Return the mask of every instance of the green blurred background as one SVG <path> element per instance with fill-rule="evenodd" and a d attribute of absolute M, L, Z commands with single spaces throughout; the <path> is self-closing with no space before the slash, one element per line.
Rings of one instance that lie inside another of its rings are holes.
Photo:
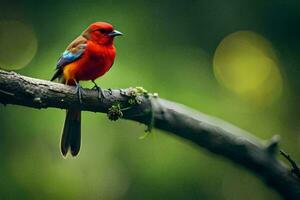
<path fill-rule="evenodd" d="M 16 71 L 24 75 L 49 80 L 52 75 L 57 59 L 67 45 L 91 23 L 97 21 L 107 21 L 124 33 L 124 37 L 116 38 L 117 56 L 114 66 L 106 75 L 96 81 L 104 88 L 125 88 L 131 86 L 142 86 L 151 92 L 158 92 L 161 97 L 176 101 L 211 115 L 219 117 L 253 133 L 258 137 L 266 139 L 277 133 L 282 136 L 281 147 L 292 155 L 295 160 L 300 162 L 299 139 L 300 122 L 299 107 L 300 43 L 299 36 L 300 1 L 261 0 L 247 1 L 243 0 L 221 1 L 213 0 L 176 1 L 54 1 L 4 1 L 0 2 L 0 68 Z M 39 110 L 11 105 L 6 106 L 0 105 L 0 199 L 103 199 L 107 200 L 122 199 L 211 199 L 217 200 L 262 199 L 280 199 L 277 193 L 269 189 L 257 178 L 242 168 L 226 160 L 178 138 L 156 130 L 143 140 L 137 139 L 144 134 L 145 126 L 129 121 L 120 120 L 116 122 L 110 122 L 104 114 L 84 112 L 82 122 L 82 148 L 78 157 L 63 159 L 59 147 L 60 137 L 65 111 L 57 109 L 47 109 Z M 92 83 L 84 83 L 84 87 L 91 87 Z"/>

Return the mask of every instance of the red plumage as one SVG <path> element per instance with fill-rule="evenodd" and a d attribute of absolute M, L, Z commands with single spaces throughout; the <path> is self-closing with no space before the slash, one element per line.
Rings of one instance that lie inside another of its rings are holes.
<path fill-rule="evenodd" d="M 86 49 L 81 58 L 76 61 L 70 65 L 74 65 L 74 71 L 70 70 L 70 74 L 75 73 L 75 76 L 76 80 L 94 80 L 103 75 L 110 69 L 114 62 L 114 60 L 116 52 L 115 48 L 112 44 L 107 46 L 103 45 L 95 44 L 95 42 L 89 41 L 87 41 L 87 45 Z M 68 76 L 67 72 L 64 71 L 64 76 L 65 74 Z"/>
<path fill-rule="evenodd" d="M 103 22 L 96 22 L 91 25 L 78 37 L 68 46 L 65 52 L 59 61 L 57 66 L 59 71 L 63 78 L 63 82 L 68 84 L 72 84 L 81 80 L 94 80 L 99 77 L 105 74 L 110 68 L 113 64 L 116 52 L 113 42 L 114 37 L 122 34 L 114 29 L 113 26 L 107 23 Z"/>

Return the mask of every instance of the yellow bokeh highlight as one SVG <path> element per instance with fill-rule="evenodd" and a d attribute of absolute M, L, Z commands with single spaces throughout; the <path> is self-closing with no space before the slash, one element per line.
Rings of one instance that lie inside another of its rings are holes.
<path fill-rule="evenodd" d="M 0 22 L 0 48 L 1 46 L 0 55 L 0 69 L 13 70 L 20 69 L 26 66 L 32 60 L 36 53 L 38 44 L 36 36 L 32 28 L 24 23 L 14 20 L 4 20 Z"/>
<path fill-rule="evenodd" d="M 219 83 L 234 92 L 240 97 L 252 103 L 260 106 L 264 106 L 271 103 L 280 96 L 282 89 L 282 79 L 279 67 L 279 63 L 274 50 L 270 42 L 263 37 L 254 32 L 248 31 L 239 31 L 229 35 L 222 40 L 215 52 L 213 61 L 214 73 Z"/>

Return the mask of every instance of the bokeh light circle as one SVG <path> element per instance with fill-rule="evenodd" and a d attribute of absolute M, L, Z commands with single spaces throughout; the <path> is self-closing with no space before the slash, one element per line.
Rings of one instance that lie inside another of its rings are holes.
<path fill-rule="evenodd" d="M 265 105 L 269 104 L 281 94 L 282 88 L 282 79 L 279 67 L 279 63 L 274 50 L 271 44 L 268 40 L 256 33 L 251 31 L 239 31 L 229 35 L 222 40 L 215 52 L 213 61 L 214 73 L 219 83 L 234 92 L 241 97 L 255 104 L 261 105 Z"/>
<path fill-rule="evenodd" d="M 38 44 L 36 36 L 32 28 L 24 23 L 19 21 L 11 20 L 4 20 L 0 22 L 0 45 L 1 49 L 0 58 L 0 68 L 8 70 L 13 70 L 20 69 L 24 67 L 32 60 L 36 53 Z"/>

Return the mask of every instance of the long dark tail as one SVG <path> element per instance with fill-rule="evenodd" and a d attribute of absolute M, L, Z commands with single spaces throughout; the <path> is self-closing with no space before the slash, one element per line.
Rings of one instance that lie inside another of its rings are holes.
<path fill-rule="evenodd" d="M 79 152 L 81 143 L 81 114 L 80 110 L 67 110 L 66 112 L 66 116 L 63 130 L 61 140 L 61 151 L 64 157 L 67 153 L 69 149 L 70 149 L 72 156 L 76 156 Z"/>

